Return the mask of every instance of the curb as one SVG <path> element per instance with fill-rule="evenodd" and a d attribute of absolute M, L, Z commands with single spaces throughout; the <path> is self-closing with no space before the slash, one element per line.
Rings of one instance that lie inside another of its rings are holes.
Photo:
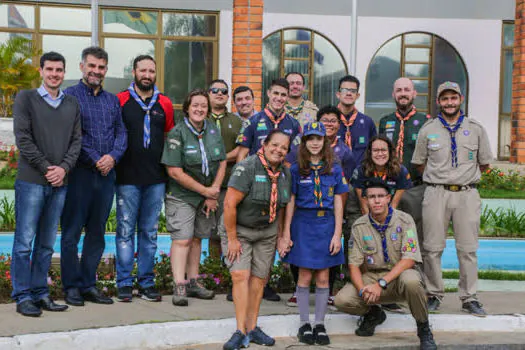
<path fill-rule="evenodd" d="M 225 342 L 236 328 L 235 318 L 230 319 L 172 322 L 153 324 L 147 324 L 51 333 L 32 334 L 0 338 L 0 350 L 7 350 L 52 349 L 57 350 L 79 349 L 92 350 L 106 349 L 110 350 L 131 349 L 168 349 L 176 346 Z M 430 322 L 434 331 L 447 332 L 525 332 L 525 315 L 518 314 L 514 315 L 491 316 L 480 318 L 468 315 L 430 315 Z M 266 332 L 274 337 L 294 337 L 297 331 L 298 323 L 298 315 L 259 316 L 259 324 Z M 389 314 L 386 322 L 377 328 L 376 333 L 416 332 L 415 321 L 411 315 L 401 315 Z M 326 316 L 326 324 L 331 334 L 352 335 L 357 325 L 358 317 L 341 314 L 331 314 Z"/>

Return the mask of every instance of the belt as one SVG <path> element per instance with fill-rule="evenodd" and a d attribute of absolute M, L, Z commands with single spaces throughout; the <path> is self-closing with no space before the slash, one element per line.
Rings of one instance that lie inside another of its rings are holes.
<path fill-rule="evenodd" d="M 452 184 L 448 185 L 444 184 L 437 184 L 427 183 L 427 185 L 434 187 L 442 186 L 444 189 L 453 192 L 457 192 L 464 191 L 469 189 L 476 188 L 476 184 L 460 185 L 456 185 Z"/>

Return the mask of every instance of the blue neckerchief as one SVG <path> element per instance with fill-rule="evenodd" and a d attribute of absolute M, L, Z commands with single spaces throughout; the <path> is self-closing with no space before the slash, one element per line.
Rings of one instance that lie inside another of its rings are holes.
<path fill-rule="evenodd" d="M 386 237 L 385 233 L 391 220 L 393 212 L 393 210 L 391 206 L 389 206 L 388 214 L 387 216 L 384 224 L 380 224 L 375 221 L 371 216 L 369 213 L 369 220 L 371 224 L 380 234 L 382 238 L 382 244 L 384 261 L 385 263 L 389 263 L 390 261 L 390 257 L 389 259 L 387 244 Z"/>
<path fill-rule="evenodd" d="M 184 121 L 186 125 L 193 134 L 198 138 L 201 155 L 202 167 L 202 172 L 205 176 L 209 176 L 209 168 L 207 156 L 204 144 L 203 138 L 207 125 L 207 123 L 205 119 L 204 121 L 204 125 L 202 131 L 198 132 L 192 125 L 189 121 L 187 117 L 186 118 L 185 116 Z"/>
<path fill-rule="evenodd" d="M 144 120 L 144 148 L 149 148 L 150 144 L 150 111 L 156 102 L 158 97 L 160 93 L 155 84 L 154 87 L 154 93 L 147 107 L 145 104 L 136 92 L 134 88 L 135 86 L 135 82 L 132 82 L 128 88 L 129 93 L 146 113 Z"/>
<path fill-rule="evenodd" d="M 456 135 L 456 131 L 458 130 L 462 123 L 465 116 L 463 112 L 461 110 L 460 112 L 461 114 L 454 127 L 452 129 L 450 126 L 447 121 L 443 118 L 441 112 L 439 115 L 438 113 L 438 118 L 445 128 L 449 131 L 451 139 L 451 151 L 452 163 L 452 167 L 458 167 L 457 152 Z"/>

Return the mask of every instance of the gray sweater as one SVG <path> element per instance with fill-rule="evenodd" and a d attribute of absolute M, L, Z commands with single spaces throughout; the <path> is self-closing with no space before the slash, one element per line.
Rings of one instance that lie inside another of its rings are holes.
<path fill-rule="evenodd" d="M 53 108 L 41 97 L 36 89 L 20 91 L 16 97 L 13 108 L 14 124 L 14 130 L 17 146 L 20 152 L 18 167 L 17 180 L 44 185 L 50 185 L 45 176 L 49 166 L 55 165 L 64 168 L 67 174 L 74 167 L 81 149 L 81 128 L 80 109 L 75 97 L 67 95 L 57 109 Z M 67 176 L 63 182 L 66 183 Z"/>

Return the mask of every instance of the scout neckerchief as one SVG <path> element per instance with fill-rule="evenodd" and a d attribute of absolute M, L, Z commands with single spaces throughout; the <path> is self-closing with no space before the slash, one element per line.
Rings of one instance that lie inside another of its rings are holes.
<path fill-rule="evenodd" d="M 387 229 L 392 217 L 393 211 L 392 207 L 390 205 L 389 207 L 388 214 L 384 223 L 385 224 L 380 224 L 375 221 L 369 213 L 369 220 L 371 224 L 378 233 L 380 233 L 382 240 L 382 244 L 384 261 L 385 263 L 389 263 L 390 261 L 390 257 L 389 259 L 387 244 L 385 232 Z"/>
<path fill-rule="evenodd" d="M 305 102 L 304 98 L 298 107 L 294 107 L 288 103 L 285 105 L 286 111 L 286 112 L 292 116 L 296 119 L 297 119 L 298 115 L 302 112 Z"/>
<path fill-rule="evenodd" d="M 334 138 L 334 140 L 331 144 L 331 146 L 330 144 L 331 148 L 333 148 L 337 145 L 338 139 L 336 135 Z"/>
<path fill-rule="evenodd" d="M 221 130 L 221 128 L 220 119 L 221 119 L 226 116 L 226 112 L 220 114 L 216 114 L 212 112 L 211 111 L 211 115 L 213 119 L 214 120 L 215 120 L 216 125 L 219 130 Z"/>
<path fill-rule="evenodd" d="M 209 176 L 209 168 L 207 156 L 203 138 L 207 125 L 206 120 L 204 120 L 204 124 L 202 129 L 199 133 L 189 121 L 187 117 L 186 118 L 185 116 L 184 121 L 186 125 L 193 134 L 198 138 L 201 155 L 202 168 L 202 172 L 205 176 Z"/>
<path fill-rule="evenodd" d="M 345 137 L 345 142 L 350 149 L 352 149 L 352 140 L 351 135 L 350 128 L 356 120 L 358 113 L 357 109 L 354 106 L 354 109 L 350 112 L 351 116 L 347 119 L 345 115 L 341 112 L 340 118 L 346 128 Z M 341 111 L 341 104 L 338 104 L 338 107 Z"/>
<path fill-rule="evenodd" d="M 144 124 L 143 128 L 144 132 L 143 141 L 144 148 L 149 148 L 151 140 L 150 139 L 150 111 L 155 104 L 160 93 L 155 84 L 153 90 L 153 94 L 149 103 L 147 106 L 145 104 L 135 91 L 135 82 L 132 82 L 128 88 L 129 93 L 146 113 L 144 119 Z"/>
<path fill-rule="evenodd" d="M 452 167 L 457 167 L 458 165 L 457 155 L 456 132 L 458 130 L 462 123 L 465 116 L 464 115 L 462 111 L 460 111 L 461 114 L 454 127 L 452 128 L 448 123 L 442 116 L 442 113 L 438 114 L 438 118 L 445 128 L 449 131 L 451 139 L 451 151 L 452 163 Z"/>
<path fill-rule="evenodd" d="M 285 118 L 286 114 L 283 110 L 282 114 L 277 118 L 275 117 L 273 113 L 269 108 L 270 107 L 266 107 L 264 110 L 264 111 L 266 115 L 274 125 L 275 130 L 277 128 L 278 128 L 279 123 Z"/>
<path fill-rule="evenodd" d="M 386 181 L 387 177 L 387 172 L 374 171 L 374 176 L 375 178 L 379 178 L 384 181 Z"/>
<path fill-rule="evenodd" d="M 319 172 L 323 167 L 323 163 L 322 161 L 317 164 L 314 164 L 310 163 L 310 167 L 312 171 L 313 169 L 314 175 L 314 196 L 315 204 L 322 208 L 323 207 L 322 198 L 321 182 L 319 174 Z"/>
<path fill-rule="evenodd" d="M 275 220 L 277 212 L 278 186 L 278 179 L 281 173 L 280 171 L 274 172 L 268 164 L 264 155 L 264 148 L 262 147 L 257 153 L 258 157 L 267 173 L 267 174 L 271 181 L 272 185 L 271 186 L 270 205 L 269 216 L 270 214 L 269 223 L 271 223 Z"/>
<path fill-rule="evenodd" d="M 395 114 L 397 118 L 400 122 L 400 128 L 398 140 L 396 149 L 396 153 L 401 164 L 403 162 L 403 158 L 404 136 L 404 126 L 405 122 L 409 120 L 415 113 L 416 115 L 416 110 L 415 106 L 412 106 L 412 108 L 410 112 L 404 117 L 403 118 L 397 109 L 395 113 Z"/>

